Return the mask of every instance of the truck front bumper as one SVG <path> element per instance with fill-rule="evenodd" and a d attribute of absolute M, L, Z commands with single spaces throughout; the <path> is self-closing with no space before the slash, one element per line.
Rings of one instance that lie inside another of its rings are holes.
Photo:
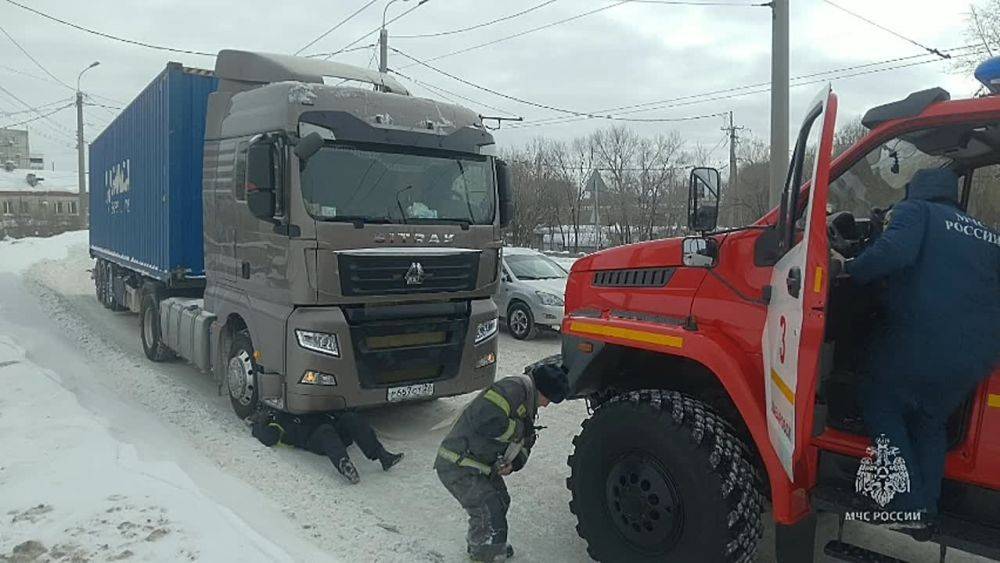
<path fill-rule="evenodd" d="M 322 412 L 351 408 L 385 405 L 388 401 L 389 389 L 424 383 L 433 384 L 433 393 L 427 399 L 462 394 L 482 389 L 494 380 L 496 367 L 497 337 L 495 333 L 478 344 L 474 342 L 477 326 L 497 317 L 497 307 L 491 298 L 468 301 L 468 311 L 464 318 L 439 319 L 413 317 L 397 321 L 359 322 L 357 314 L 346 313 L 341 307 L 304 307 L 295 310 L 288 321 L 284 409 L 293 413 Z M 303 348 L 298 343 L 296 329 L 336 334 L 340 355 L 336 357 Z M 336 385 L 302 384 L 301 379 L 308 370 L 334 376 Z M 426 345 L 406 345 L 405 339 L 441 338 L 445 340 Z M 378 349 L 373 347 L 375 342 L 380 342 Z"/>

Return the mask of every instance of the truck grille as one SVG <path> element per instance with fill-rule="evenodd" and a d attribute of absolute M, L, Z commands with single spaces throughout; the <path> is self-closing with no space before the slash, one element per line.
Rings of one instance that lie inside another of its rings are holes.
<path fill-rule="evenodd" d="M 628 269 L 599 271 L 594 274 L 593 286 L 604 287 L 662 287 L 667 285 L 674 272 L 674 268 L 655 268 L 653 269 Z"/>
<path fill-rule="evenodd" d="M 348 307 L 344 309 L 349 325 L 361 386 L 367 388 L 445 380 L 457 375 L 469 324 L 470 304 L 466 302 L 457 302 L 387 306 L 381 307 Z"/>
<path fill-rule="evenodd" d="M 338 258 L 342 295 L 347 296 L 363 296 L 468 291 L 475 288 L 479 265 L 479 252 L 464 252 L 454 254 L 432 255 L 367 255 L 339 254 Z"/>

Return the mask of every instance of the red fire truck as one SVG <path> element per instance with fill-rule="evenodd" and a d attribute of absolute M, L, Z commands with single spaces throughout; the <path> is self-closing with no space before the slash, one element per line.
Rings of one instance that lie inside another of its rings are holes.
<path fill-rule="evenodd" d="M 881 224 L 878 212 L 903 198 L 903 188 L 915 170 L 934 166 L 952 168 L 962 179 L 961 204 L 997 228 L 997 209 L 988 207 L 987 192 L 1000 188 L 1000 95 L 953 101 L 942 89 L 925 90 L 867 112 L 862 123 L 871 131 L 836 158 L 832 158 L 838 97 L 827 87 L 810 106 L 798 136 L 781 205 L 748 227 L 721 229 L 716 226 L 721 177 L 715 169 L 692 170 L 688 222 L 697 236 L 617 247 L 583 257 L 573 266 L 566 292 L 561 360 L 568 374 L 576 396 L 586 398 L 592 414 L 584 423 L 569 460 L 571 507 L 592 557 L 602 561 L 748 561 L 754 556 L 765 512 L 775 519 L 778 560 L 812 561 L 817 511 L 837 512 L 844 518 L 872 521 L 870 491 L 860 489 L 859 466 L 881 472 L 882 488 L 891 487 L 892 460 L 879 459 L 860 418 L 857 397 L 858 372 L 877 301 L 871 291 L 830 274 L 831 247 L 848 257 L 858 255 Z M 931 540 L 940 544 L 1000 559 L 1000 370 L 974 392 L 951 419 L 941 518 Z M 839 537 L 825 546 L 828 554 L 848 560 L 886 560 Z"/>

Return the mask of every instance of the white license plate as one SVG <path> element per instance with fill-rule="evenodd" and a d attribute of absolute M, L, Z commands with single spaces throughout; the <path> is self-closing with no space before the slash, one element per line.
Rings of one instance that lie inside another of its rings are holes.
<path fill-rule="evenodd" d="M 434 383 L 424 383 L 398 387 L 391 387 L 387 389 L 387 400 L 390 402 L 399 402 L 434 396 Z"/>

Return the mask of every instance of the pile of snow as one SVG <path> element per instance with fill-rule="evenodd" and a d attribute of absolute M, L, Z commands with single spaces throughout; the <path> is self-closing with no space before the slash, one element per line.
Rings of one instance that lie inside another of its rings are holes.
<path fill-rule="evenodd" d="M 142 460 L 134 447 L 113 438 L 105 421 L 80 406 L 73 394 L 62 386 L 58 375 L 33 363 L 14 339 L 0 334 L 0 383 L 6 391 L 0 399 L 0 426 L 3 430 L 0 466 L 0 513 L 3 519 L 0 535 L 0 560 L 114 560 L 133 559 L 151 561 L 291 561 L 287 553 L 252 529 L 230 510 L 208 498 L 174 462 Z"/>
<path fill-rule="evenodd" d="M 15 168 L 9 171 L 0 165 L 0 191 L 27 191 L 42 192 L 53 191 L 77 193 L 79 179 L 76 171 L 64 171 L 40 170 Z"/>
<path fill-rule="evenodd" d="M 45 260 L 60 260 L 66 258 L 70 252 L 81 252 L 86 254 L 89 240 L 87 230 L 62 233 L 54 237 L 41 238 L 4 239 L 0 241 L 0 273 L 21 273 L 37 262 Z"/>

